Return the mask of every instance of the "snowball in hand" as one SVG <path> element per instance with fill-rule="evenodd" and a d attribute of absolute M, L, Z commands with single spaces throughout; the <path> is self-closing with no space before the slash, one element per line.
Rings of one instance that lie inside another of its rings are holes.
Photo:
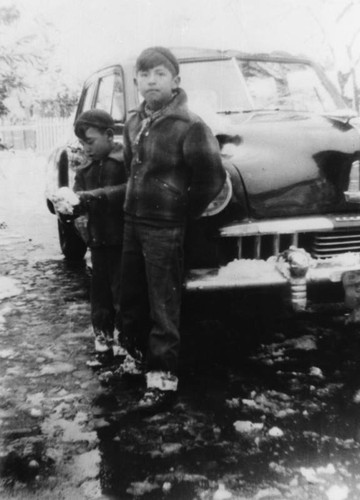
<path fill-rule="evenodd" d="M 60 188 L 56 193 L 53 198 L 53 202 L 55 207 L 55 210 L 60 213 L 66 215 L 72 215 L 74 207 L 80 203 L 79 197 L 69 188 L 65 186 Z"/>

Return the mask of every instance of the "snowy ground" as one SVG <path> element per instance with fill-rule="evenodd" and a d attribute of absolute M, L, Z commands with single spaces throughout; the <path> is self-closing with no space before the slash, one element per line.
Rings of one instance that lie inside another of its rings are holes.
<path fill-rule="evenodd" d="M 342 304 L 325 305 L 299 317 L 283 314 L 272 296 L 251 304 L 232 295 L 187 298 L 185 302 L 179 400 L 172 411 L 145 418 L 137 418 L 128 411 L 141 392 L 142 382 L 120 380 L 104 385 L 99 382 L 98 375 L 85 365 L 92 351 L 92 335 L 89 326 L 89 277 L 85 266 L 69 267 L 63 260 L 58 248 L 55 218 L 47 212 L 44 196 L 45 159 L 34 154 L 4 153 L 0 160 L 0 498 L 22 500 L 132 499 L 157 500 L 356 500 L 360 497 L 360 338 L 358 326 L 346 324 L 346 311 Z"/>
<path fill-rule="evenodd" d="M 45 199 L 45 171 L 47 158 L 29 151 L 27 152 L 0 152 L 0 221 L 6 224 L 12 231 L 23 236 L 36 243 L 39 249 L 54 254 L 57 250 L 56 222 L 47 209 Z M 7 219 L 2 221 L 3 217 Z"/>

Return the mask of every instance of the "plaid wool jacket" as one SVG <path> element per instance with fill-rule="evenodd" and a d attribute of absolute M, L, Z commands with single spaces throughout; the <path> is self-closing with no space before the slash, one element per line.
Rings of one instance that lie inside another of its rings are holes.
<path fill-rule="evenodd" d="M 81 191 L 85 195 L 82 204 L 82 213 L 88 214 L 88 221 L 87 225 L 88 235 L 88 243 L 90 247 L 121 245 L 123 234 L 123 205 L 125 196 L 126 184 L 126 172 L 123 160 L 123 154 L 121 146 L 116 145 L 108 157 L 101 161 L 94 161 L 78 170 L 75 177 L 74 190 L 76 192 Z"/>
<path fill-rule="evenodd" d="M 124 209 L 125 213 L 142 219 L 168 222 L 183 225 L 187 217 L 198 217 L 221 190 L 225 182 L 226 174 L 221 161 L 219 147 L 216 139 L 209 128 L 200 117 L 190 111 L 187 106 L 187 98 L 184 90 L 180 89 L 168 106 L 160 114 L 155 112 L 154 117 L 146 115 L 144 102 L 126 122 L 124 132 L 124 160 L 128 175 L 128 181 Z"/>

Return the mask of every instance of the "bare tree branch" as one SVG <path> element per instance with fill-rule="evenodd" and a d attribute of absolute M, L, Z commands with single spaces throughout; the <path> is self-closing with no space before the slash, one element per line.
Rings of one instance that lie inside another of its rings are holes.
<path fill-rule="evenodd" d="M 346 14 L 346 13 L 350 11 L 355 4 L 354 0 L 351 0 L 343 9 L 337 17 L 336 20 L 337 22 L 341 21 L 341 20 Z"/>

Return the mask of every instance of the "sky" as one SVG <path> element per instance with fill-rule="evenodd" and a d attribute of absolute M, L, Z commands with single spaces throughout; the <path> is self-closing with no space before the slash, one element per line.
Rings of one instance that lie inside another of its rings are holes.
<path fill-rule="evenodd" d="M 21 8 L 24 32 L 45 22 L 52 23 L 57 42 L 54 57 L 64 71 L 82 80 L 98 67 L 109 61 L 138 53 L 144 48 L 152 45 L 205 47 L 225 49 L 232 48 L 245 51 L 264 51 L 279 50 L 312 56 L 322 64 L 328 64 L 331 57 L 330 46 L 335 46 L 337 65 L 347 66 L 348 62 L 347 54 L 344 50 L 344 43 L 349 35 L 349 26 L 360 18 L 360 0 L 352 0 L 359 5 L 359 17 L 352 14 L 341 29 L 334 22 L 335 15 L 348 0 L 0 0 L 0 5 L 16 4 Z"/>

